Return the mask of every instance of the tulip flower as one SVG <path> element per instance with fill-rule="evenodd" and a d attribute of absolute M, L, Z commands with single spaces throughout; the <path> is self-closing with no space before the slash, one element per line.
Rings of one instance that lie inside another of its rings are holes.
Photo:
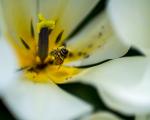
<path fill-rule="evenodd" d="M 99 9 L 96 15 L 92 16 L 91 13 L 95 12 L 95 8 L 100 8 L 104 1 L 94 0 L 27 0 L 0 0 L 0 10 L 1 14 L 0 23 L 0 29 L 2 33 L 0 43 L 0 53 L 1 57 L 0 62 L 1 67 L 0 69 L 1 73 L 0 90 L 1 98 L 17 119 L 33 120 L 56 119 L 66 120 L 89 114 L 93 111 L 93 106 L 66 92 L 57 86 L 57 84 L 64 84 L 81 80 L 80 82 L 90 83 L 98 88 L 100 95 L 104 90 L 105 82 L 109 84 L 105 89 L 108 89 L 112 96 L 115 91 L 120 98 L 120 92 L 131 92 L 127 87 L 131 81 L 126 79 L 131 69 L 125 69 L 132 64 L 132 60 L 124 60 L 124 69 L 127 73 L 123 76 L 121 76 L 123 71 L 121 68 L 122 61 L 118 60 L 99 65 L 100 62 L 110 59 L 114 59 L 123 56 L 129 49 L 129 45 L 124 44 L 118 37 L 114 31 L 111 22 L 105 9 Z M 122 95 L 123 99 L 129 100 L 134 96 L 128 96 Z M 141 58 L 138 62 L 142 65 Z M 136 64 L 133 64 L 133 67 L 136 68 Z M 135 73 L 140 75 L 140 71 Z M 129 103 L 127 107 L 131 107 Z M 116 77 L 117 74 L 119 78 Z M 106 96 L 105 98 L 110 96 Z M 113 103 L 113 99 L 111 99 Z"/>

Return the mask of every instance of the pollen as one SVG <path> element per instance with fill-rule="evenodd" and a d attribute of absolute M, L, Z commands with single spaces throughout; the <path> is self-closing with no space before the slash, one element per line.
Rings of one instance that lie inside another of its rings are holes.
<path fill-rule="evenodd" d="M 42 28 L 47 27 L 50 29 L 54 29 L 56 24 L 56 21 L 52 20 L 47 20 L 41 15 L 43 14 L 39 14 L 38 16 L 39 20 L 39 23 L 37 23 L 37 32 L 39 33 Z"/>
<path fill-rule="evenodd" d="M 80 70 L 76 68 L 70 67 L 60 66 L 62 67 L 54 65 L 48 65 L 50 66 L 46 66 L 46 68 L 42 69 L 38 69 L 36 68 L 30 69 L 27 71 L 25 71 L 25 73 L 23 77 L 28 78 L 28 79 L 33 81 L 34 82 L 46 83 L 52 81 L 56 83 L 60 83 L 59 84 L 61 83 L 68 82 L 68 80 L 80 72 Z"/>

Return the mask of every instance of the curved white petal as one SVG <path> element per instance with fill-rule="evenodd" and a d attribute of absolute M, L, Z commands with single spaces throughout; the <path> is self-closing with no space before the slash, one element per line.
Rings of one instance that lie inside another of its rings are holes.
<path fill-rule="evenodd" d="M 105 12 L 101 14 L 96 18 L 80 33 L 69 41 L 68 42 L 67 44 L 69 49 L 80 52 L 85 52 L 90 56 L 87 58 L 83 59 L 82 63 L 81 64 L 83 65 L 95 63 L 103 61 L 108 59 L 112 59 L 117 58 L 124 55 L 128 50 L 129 49 L 129 45 L 124 44 L 123 42 L 119 40 L 112 29 L 111 24 L 108 17 L 106 12 Z M 88 53 L 88 50 L 93 52 L 89 53 Z"/>
<path fill-rule="evenodd" d="M 84 81 L 85 83 L 87 79 L 87 82 L 92 84 L 98 88 L 99 92 L 103 99 L 109 107 L 127 114 L 140 113 L 149 113 L 150 109 L 150 96 L 149 92 L 150 86 L 150 67 L 149 60 L 148 58 L 140 57 L 132 57 L 130 58 L 122 58 L 110 61 L 99 66 L 89 69 L 88 73 L 83 76 L 83 78 L 81 75 L 81 78 L 86 80 Z"/>
<path fill-rule="evenodd" d="M 2 91 L 3 90 L 12 82 L 13 82 L 11 78 L 13 78 L 15 75 L 17 68 L 17 60 L 16 62 L 15 53 L 14 55 L 13 51 L 8 43 L 4 38 L 0 37 L 0 95 Z"/>
<path fill-rule="evenodd" d="M 120 118 L 113 114 L 109 112 L 105 111 L 100 111 L 96 113 L 88 116 L 80 120 L 122 120 Z"/>
<path fill-rule="evenodd" d="M 3 97 L 2 95 L 3 100 L 10 109 L 18 119 L 25 120 L 70 120 L 72 119 L 83 115 L 86 114 L 92 110 L 92 107 L 88 104 L 79 99 L 78 99 L 73 96 L 68 94 L 59 88 L 54 84 L 53 83 L 47 84 L 40 84 L 31 82 L 27 80 L 16 80 L 13 84 L 9 86 L 7 90 L 3 93 Z"/>
<path fill-rule="evenodd" d="M 69 35 L 77 26 L 88 14 L 94 7 L 96 4 L 97 2 L 98 4 L 98 0 L 69 0 L 67 4 L 63 14 L 61 15 L 60 16 L 60 24 L 59 24 L 62 29 L 64 29 L 64 33 L 65 35 Z"/>
<path fill-rule="evenodd" d="M 113 25 L 114 23 L 114 28 L 115 28 L 118 34 L 122 40 L 133 45 L 137 47 L 146 54 L 150 54 L 150 21 L 150 13 L 149 15 L 150 7 L 149 8 L 150 1 L 148 0 L 127 0 L 123 1 L 117 0 L 110 0 L 109 6 L 108 7 L 108 11 L 112 20 Z"/>

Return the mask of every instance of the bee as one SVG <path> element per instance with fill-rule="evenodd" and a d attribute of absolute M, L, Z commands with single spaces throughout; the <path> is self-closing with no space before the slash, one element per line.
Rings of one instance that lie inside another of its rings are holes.
<path fill-rule="evenodd" d="M 54 64 L 56 65 L 60 65 L 63 64 L 64 60 L 67 56 L 69 51 L 63 46 L 60 47 L 51 51 L 50 54 L 52 55 Z"/>

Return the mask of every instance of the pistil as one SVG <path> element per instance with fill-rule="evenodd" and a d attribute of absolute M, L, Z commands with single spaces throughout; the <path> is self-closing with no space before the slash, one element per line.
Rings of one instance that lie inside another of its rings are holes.
<path fill-rule="evenodd" d="M 48 49 L 49 45 L 48 47 L 49 41 L 49 36 L 52 30 L 53 29 L 49 29 L 48 27 L 45 27 L 41 28 L 39 35 L 38 46 L 38 55 L 41 61 L 41 63 L 44 63 L 44 60 L 47 58 L 48 54 Z"/>

